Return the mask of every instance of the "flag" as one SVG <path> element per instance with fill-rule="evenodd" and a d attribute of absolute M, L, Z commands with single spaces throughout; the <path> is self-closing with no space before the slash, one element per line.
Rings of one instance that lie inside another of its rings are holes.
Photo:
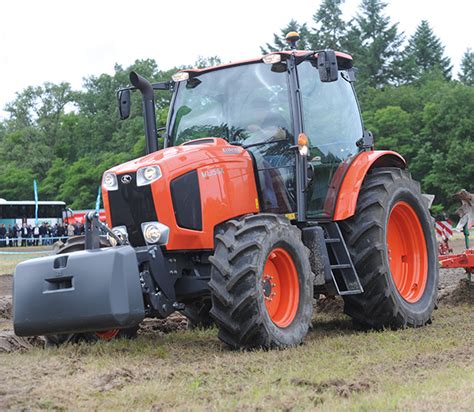
<path fill-rule="evenodd" d="M 96 212 L 98 215 L 100 210 L 101 194 L 101 186 L 99 186 L 98 191 L 96 202 Z"/>
<path fill-rule="evenodd" d="M 34 180 L 34 189 L 35 207 L 35 224 L 38 225 L 38 199 L 37 182 L 35 178 Z"/>

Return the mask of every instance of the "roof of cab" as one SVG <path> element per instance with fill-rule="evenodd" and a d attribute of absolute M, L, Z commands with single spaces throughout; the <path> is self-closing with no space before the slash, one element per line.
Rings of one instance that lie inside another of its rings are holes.
<path fill-rule="evenodd" d="M 264 56 L 261 56 L 256 58 L 234 62 L 227 63 L 215 66 L 203 68 L 199 69 L 200 68 L 185 69 L 179 71 L 181 72 L 186 72 L 198 74 L 206 72 L 213 70 L 218 69 L 246 64 L 255 63 L 261 61 Z M 298 50 L 289 50 L 287 51 L 281 51 L 269 53 L 270 54 L 278 54 L 282 55 L 289 56 L 293 54 L 299 57 L 305 56 L 309 54 L 309 53 L 313 53 L 316 58 L 318 55 L 318 51 Z M 341 52 L 336 51 L 335 54 L 339 61 L 344 61 L 351 66 L 353 59 L 351 55 Z"/>

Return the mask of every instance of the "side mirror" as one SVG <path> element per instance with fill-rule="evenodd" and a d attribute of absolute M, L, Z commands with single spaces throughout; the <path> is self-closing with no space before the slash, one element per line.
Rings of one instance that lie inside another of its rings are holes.
<path fill-rule="evenodd" d="M 333 50 L 326 50 L 324 51 L 318 52 L 317 63 L 319 73 L 321 82 L 330 82 L 337 81 L 338 77 L 338 67 L 336 55 Z"/>
<path fill-rule="evenodd" d="M 122 89 L 117 92 L 117 99 L 120 117 L 121 120 L 124 120 L 128 118 L 130 114 L 131 101 L 130 98 L 130 90 L 128 89 Z"/>

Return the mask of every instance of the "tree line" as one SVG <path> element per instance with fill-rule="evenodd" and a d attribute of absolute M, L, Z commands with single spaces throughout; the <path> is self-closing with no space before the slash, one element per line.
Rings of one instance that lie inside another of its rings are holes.
<path fill-rule="evenodd" d="M 362 0 L 355 17 L 348 21 L 343 21 L 341 9 L 345 0 L 324 0 L 314 14 L 311 23 L 300 23 L 293 20 L 274 34 L 272 40 L 261 47 L 262 53 L 288 48 L 283 37 L 290 31 L 298 31 L 301 37 L 297 48 L 316 50 L 330 48 L 347 52 L 353 56 L 358 71 L 356 85 L 366 129 L 374 133 L 377 148 L 396 150 L 408 160 L 411 171 L 421 183 L 424 192 L 435 194 L 435 211 L 445 207 L 451 213 L 456 204 L 452 194 L 462 188 L 473 191 L 474 173 L 474 116 L 474 53 L 469 49 L 464 53 L 457 79 L 453 78 L 452 65 L 440 40 L 426 21 L 421 21 L 413 35 L 406 37 L 385 13 L 386 4 L 379 0 Z M 86 77 L 81 90 L 75 90 L 67 83 L 31 86 L 18 93 L 15 99 L 5 107 L 7 118 L 0 122 L 0 197 L 12 200 L 33 198 L 32 183 L 35 177 L 39 182 L 39 198 L 45 200 L 64 200 L 74 208 L 93 208 L 103 170 L 144 154 L 144 135 L 139 94 L 133 94 L 132 111 L 129 121 L 121 122 L 118 117 L 115 91 L 128 83 L 128 74 L 132 69 L 155 81 L 169 80 L 179 68 L 161 70 L 154 59 L 137 60 L 129 67 L 115 66 L 114 73 Z M 168 92 L 158 92 L 156 102 L 158 127 L 165 126 L 170 96 Z M 203 67 L 221 62 L 218 57 L 200 58 L 193 66 Z"/>

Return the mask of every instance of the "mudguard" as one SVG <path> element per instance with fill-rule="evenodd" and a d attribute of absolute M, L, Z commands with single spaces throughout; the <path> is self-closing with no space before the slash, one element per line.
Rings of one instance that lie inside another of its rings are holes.
<path fill-rule="evenodd" d="M 333 216 L 333 220 L 336 221 L 347 219 L 355 214 L 356 206 L 359 192 L 366 175 L 371 168 L 378 167 L 393 167 L 406 168 L 406 162 L 401 155 L 392 151 L 374 150 L 359 153 L 355 159 L 350 164 L 345 174 L 337 196 L 336 205 Z"/>
<path fill-rule="evenodd" d="M 15 333 L 19 336 L 25 336 L 80 332 L 88 332 L 136 326 L 145 316 L 143 299 L 135 250 L 130 246 L 80 251 L 30 260 L 19 264 L 15 270 L 13 282 L 13 320 Z"/>

